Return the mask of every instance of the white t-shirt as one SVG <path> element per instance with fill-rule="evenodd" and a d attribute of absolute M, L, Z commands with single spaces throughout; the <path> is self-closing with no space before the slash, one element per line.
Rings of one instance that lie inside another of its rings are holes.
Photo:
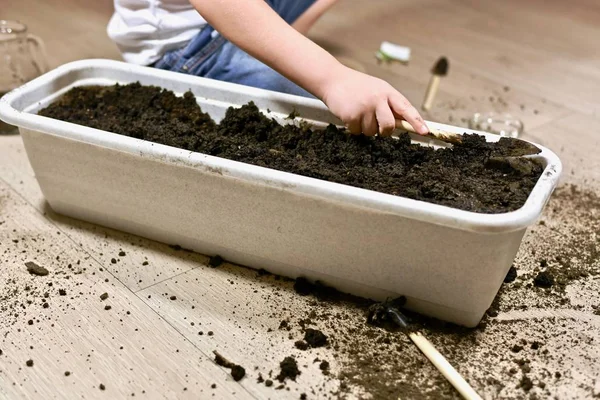
<path fill-rule="evenodd" d="M 107 31 L 108 35 L 117 45 L 125 61 L 135 64 L 144 65 L 149 65 L 160 59 L 165 52 L 182 47 L 194 37 L 206 23 L 206 22 L 187 0 L 114 0 L 115 11 L 108 25 Z"/>

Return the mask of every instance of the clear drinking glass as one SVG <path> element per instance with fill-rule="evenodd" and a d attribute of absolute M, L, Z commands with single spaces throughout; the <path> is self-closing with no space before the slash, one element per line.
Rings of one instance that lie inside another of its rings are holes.
<path fill-rule="evenodd" d="M 47 58 L 43 41 L 38 37 L 28 33 L 26 25 L 17 21 L 0 20 L 0 97 L 30 80 L 48 71 Z M 9 129 L 9 127 L 0 121 L 0 133 Z"/>

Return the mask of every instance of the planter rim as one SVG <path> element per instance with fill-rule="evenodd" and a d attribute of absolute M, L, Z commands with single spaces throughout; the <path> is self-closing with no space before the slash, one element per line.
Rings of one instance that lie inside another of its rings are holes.
<path fill-rule="evenodd" d="M 4 95 L 0 100 L 0 119 L 10 124 L 99 146 L 155 159 L 170 163 L 183 164 L 192 168 L 201 168 L 223 176 L 300 193 L 309 196 L 317 196 L 345 204 L 462 230 L 489 234 L 506 233 L 524 229 L 533 223 L 538 218 L 556 186 L 562 170 L 562 164 L 555 153 L 543 146 L 536 144 L 543 152 L 532 157 L 541 160 L 545 165 L 544 171 L 523 206 L 515 211 L 497 214 L 487 214 L 468 211 L 321 180 L 176 148 L 126 136 L 40 116 L 30 112 L 44 100 L 35 96 L 42 92 L 41 88 L 53 84 L 57 93 L 62 87 L 57 87 L 57 82 L 75 72 L 90 69 L 117 70 L 132 73 L 138 76 L 154 76 L 163 79 L 188 84 L 192 87 L 202 80 L 202 85 L 238 95 L 248 95 L 283 103 L 291 103 L 308 108 L 326 111 L 325 105 L 321 101 L 223 82 L 109 60 L 80 60 L 63 65 Z M 483 132 L 427 121 L 430 126 L 459 133 L 477 133 L 485 136 L 488 141 L 498 141 L 499 136 Z M 330 116 L 330 122 L 340 122 L 335 117 Z M 424 141 L 411 135 L 417 141 Z"/>

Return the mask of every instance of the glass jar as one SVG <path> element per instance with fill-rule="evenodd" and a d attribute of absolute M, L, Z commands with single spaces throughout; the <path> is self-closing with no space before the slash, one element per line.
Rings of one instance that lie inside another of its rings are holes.
<path fill-rule="evenodd" d="M 496 134 L 504 137 L 517 138 L 523 133 L 523 123 L 518 119 L 509 114 L 489 112 L 487 113 L 475 113 L 469 121 L 469 128 L 472 129 Z"/>
<path fill-rule="evenodd" d="M 0 20 L 0 98 L 6 93 L 18 87 L 32 79 L 48 71 L 47 59 L 43 42 L 39 37 L 28 33 L 26 25 L 17 21 Z M 0 121 L 0 131 L 4 132 L 10 127 Z"/>

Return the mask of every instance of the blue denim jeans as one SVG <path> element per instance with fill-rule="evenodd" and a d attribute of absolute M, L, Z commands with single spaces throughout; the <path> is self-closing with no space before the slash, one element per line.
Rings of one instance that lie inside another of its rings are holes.
<path fill-rule="evenodd" d="M 271 68 L 254 58 L 220 35 L 208 24 L 183 48 L 168 52 L 152 66 L 157 68 L 195 75 L 269 90 L 309 97 L 313 97 L 312 95 Z M 287 23 L 291 24 L 317 0 L 267 0 L 267 2 Z"/>

